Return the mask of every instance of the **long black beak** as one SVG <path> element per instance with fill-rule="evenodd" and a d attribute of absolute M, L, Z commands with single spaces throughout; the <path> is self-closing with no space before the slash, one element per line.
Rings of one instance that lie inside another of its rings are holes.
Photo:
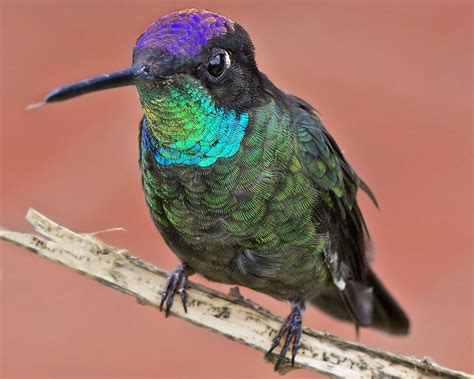
<path fill-rule="evenodd" d="M 61 101 L 65 100 L 96 91 L 131 85 L 136 84 L 139 80 L 148 78 L 148 74 L 143 66 L 133 66 L 133 67 L 87 79 L 78 82 L 54 89 L 44 98 L 43 103 L 48 103 Z"/>

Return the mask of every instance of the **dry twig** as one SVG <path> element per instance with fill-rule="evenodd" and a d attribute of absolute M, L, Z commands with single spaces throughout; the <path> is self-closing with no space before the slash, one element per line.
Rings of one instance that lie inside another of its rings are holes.
<path fill-rule="evenodd" d="M 160 292 L 167 274 L 162 270 L 131 255 L 127 251 L 107 245 L 91 234 L 79 234 L 57 224 L 34 210 L 29 210 L 26 217 L 40 235 L 0 230 L 0 238 L 35 252 L 41 257 L 60 263 L 105 285 L 135 297 L 140 304 L 147 304 L 158 308 L 160 300 Z M 301 338 L 301 345 L 296 361 L 295 368 L 301 368 L 340 378 L 410 378 L 431 377 L 454 378 L 474 378 L 468 374 L 442 367 L 426 359 L 420 360 L 366 347 L 362 345 L 343 340 L 331 335 L 306 328 Z M 273 338 L 281 325 L 282 319 L 250 301 L 218 292 L 200 285 L 190 283 L 188 292 L 189 298 L 189 309 L 186 315 L 179 306 L 173 308 L 171 313 L 195 324 L 264 352 L 268 349 Z M 284 372 L 292 368 L 287 360 L 281 367 Z"/>

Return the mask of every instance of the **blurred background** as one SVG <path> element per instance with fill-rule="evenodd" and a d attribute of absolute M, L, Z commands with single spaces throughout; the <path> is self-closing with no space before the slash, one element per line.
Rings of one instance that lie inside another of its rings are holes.
<path fill-rule="evenodd" d="M 290 91 L 313 104 L 355 168 L 375 191 L 382 209 L 378 212 L 362 194 L 360 200 L 377 249 L 375 269 L 412 318 L 412 331 L 408 337 L 398 338 L 363 329 L 360 342 L 403 354 L 427 357 L 456 369 L 473 372 L 472 107 L 472 2 L 468 1 L 237 1 L 5 1 L 1 1 L 1 226 L 29 232 L 24 216 L 30 206 L 76 231 L 91 232 L 120 225 L 128 231 L 103 234 L 104 241 L 126 248 L 144 259 L 170 270 L 178 263 L 153 226 L 144 203 L 139 175 L 137 137 L 141 111 L 134 87 L 108 91 L 26 112 L 23 107 L 42 98 L 53 87 L 130 65 L 133 42 L 152 21 L 170 11 L 191 7 L 207 8 L 234 19 L 247 29 L 256 45 L 259 67 L 281 88 Z M 264 363 L 263 354 L 175 318 L 167 319 L 153 308 L 138 305 L 135 300 L 5 243 L 1 243 L 1 378 L 28 377 L 93 378 L 116 377 L 274 377 L 272 366 Z M 354 340 L 354 328 L 310 309 L 304 314 L 305 325 Z M 242 293 L 285 317 L 290 306 L 245 289 Z M 286 377 L 315 377 L 300 370 Z"/>

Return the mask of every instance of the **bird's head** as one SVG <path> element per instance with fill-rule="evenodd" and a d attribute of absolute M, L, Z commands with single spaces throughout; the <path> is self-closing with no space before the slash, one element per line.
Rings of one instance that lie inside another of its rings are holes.
<path fill-rule="evenodd" d="M 259 93 L 259 77 L 256 65 L 253 45 L 247 33 L 241 26 L 226 18 L 217 14 L 202 10 L 190 9 L 163 16 L 147 28 L 137 41 L 133 53 L 133 66 L 143 70 L 143 76 L 147 79 L 135 81 L 143 103 L 143 94 L 151 95 L 167 87 L 177 89 L 184 86 L 208 93 L 218 105 L 222 105 L 231 109 L 242 110 L 252 106 Z"/>
<path fill-rule="evenodd" d="M 133 50 L 133 60 L 132 67 L 78 82 L 53 90 L 45 97 L 44 102 L 49 103 L 64 100 L 95 91 L 130 85 L 136 85 L 147 121 L 148 128 L 161 145 L 184 147 L 198 144 L 201 152 L 206 150 L 206 143 L 209 149 L 214 150 L 217 142 L 228 134 L 242 137 L 242 132 L 247 126 L 249 109 L 258 104 L 263 89 L 261 77 L 256 66 L 254 48 L 249 36 L 241 26 L 227 18 L 205 10 L 189 9 L 165 15 L 149 26 L 138 39 Z M 223 150 L 229 142 L 222 143 Z"/>

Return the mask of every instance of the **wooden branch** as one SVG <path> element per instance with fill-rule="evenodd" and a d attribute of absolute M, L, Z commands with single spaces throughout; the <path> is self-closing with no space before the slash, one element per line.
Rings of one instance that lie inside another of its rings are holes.
<path fill-rule="evenodd" d="M 147 304 L 158 308 L 160 300 L 160 292 L 167 275 L 164 271 L 131 255 L 128 251 L 107 245 L 91 234 L 79 234 L 57 224 L 31 208 L 26 217 L 40 235 L 0 230 L 0 239 L 7 241 L 28 249 L 42 257 L 64 265 L 105 285 L 135 297 L 140 304 Z M 301 346 L 296 359 L 295 368 L 301 368 L 340 378 L 418 378 L 422 377 L 463 378 L 474 378 L 468 374 L 442 367 L 427 359 L 419 359 L 397 355 L 343 340 L 328 334 L 305 328 L 301 340 Z M 188 292 L 189 296 L 188 313 L 185 314 L 180 306 L 173 307 L 171 314 L 264 352 L 270 347 L 272 339 L 278 331 L 283 320 L 254 303 L 235 296 L 224 294 L 197 284 L 190 283 Z M 287 360 L 282 366 L 282 373 L 292 369 Z"/>

